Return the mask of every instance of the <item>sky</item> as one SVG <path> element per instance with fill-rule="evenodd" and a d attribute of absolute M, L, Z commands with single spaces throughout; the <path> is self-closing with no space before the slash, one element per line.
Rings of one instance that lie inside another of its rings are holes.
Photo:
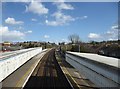
<path fill-rule="evenodd" d="M 33 1 L 31 2 L 2 2 L 2 25 L 0 25 L 0 36 L 2 39 L 2 41 L 9 41 L 13 42 L 24 41 L 46 41 L 58 43 L 59 42 L 68 42 L 68 36 L 72 34 L 76 34 L 79 35 L 80 39 L 85 42 L 87 42 L 93 40 L 97 41 L 110 40 L 117 40 L 118 38 L 118 3 L 116 2 L 37 2 Z"/>

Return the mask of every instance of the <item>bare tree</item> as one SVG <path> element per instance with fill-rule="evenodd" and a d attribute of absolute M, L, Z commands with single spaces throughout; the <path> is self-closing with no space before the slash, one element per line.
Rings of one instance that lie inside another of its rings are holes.
<path fill-rule="evenodd" d="M 72 44 L 76 44 L 80 42 L 80 40 L 79 35 L 75 34 L 71 34 L 73 35 L 69 35 L 68 38 L 71 42 Z"/>

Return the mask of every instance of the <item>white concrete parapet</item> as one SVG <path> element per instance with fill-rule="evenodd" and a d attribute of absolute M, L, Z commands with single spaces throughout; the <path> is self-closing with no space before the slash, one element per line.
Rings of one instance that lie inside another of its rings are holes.
<path fill-rule="evenodd" d="M 120 76 L 118 71 L 119 69 L 118 63 L 119 59 L 110 57 L 107 57 L 95 54 L 85 53 L 69 52 L 67 52 L 66 55 L 66 61 L 72 65 L 74 67 L 81 73 L 84 75 L 94 83 L 98 86 L 101 87 L 118 87 L 119 85 L 119 78 Z"/>
<path fill-rule="evenodd" d="M 19 50 L 19 54 L 14 55 L 9 57 L 3 58 L 5 59 L 0 60 L 0 82 L 12 73 L 17 69 L 31 58 L 36 55 L 42 51 L 42 48 L 40 47 L 38 48 L 32 48 L 21 50 Z"/>

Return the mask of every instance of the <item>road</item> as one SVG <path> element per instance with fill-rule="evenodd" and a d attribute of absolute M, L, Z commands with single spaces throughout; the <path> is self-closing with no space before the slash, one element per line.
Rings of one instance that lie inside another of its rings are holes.
<path fill-rule="evenodd" d="M 55 57 L 55 50 L 53 49 L 51 50 L 43 57 L 38 65 L 32 74 L 32 75 L 29 79 L 27 83 L 24 88 L 25 89 L 29 87 L 39 87 L 41 89 L 49 88 L 53 89 L 62 88 L 68 89 L 72 89 L 65 76 L 60 68 L 60 66 L 59 66 L 57 61 Z"/>

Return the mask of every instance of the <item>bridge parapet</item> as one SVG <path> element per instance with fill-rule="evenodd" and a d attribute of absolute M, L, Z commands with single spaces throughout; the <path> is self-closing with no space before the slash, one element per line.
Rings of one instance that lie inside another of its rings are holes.
<path fill-rule="evenodd" d="M 17 51 L 13 54 L 15 55 L 11 55 L 7 57 L 2 58 L 0 61 L 0 82 L 12 73 L 26 62 L 34 56 L 41 52 L 42 51 L 42 47 L 38 47 L 40 48 L 31 48 L 23 50 L 19 50 L 19 53 L 17 53 Z"/>
<path fill-rule="evenodd" d="M 119 72 L 119 68 L 120 70 L 118 63 L 119 63 L 119 59 L 110 57 L 107 57 L 95 54 L 85 53 L 70 52 L 66 52 L 66 61 L 69 63 L 74 67 L 81 73 L 87 77 L 89 79 L 95 84 L 99 87 L 116 87 L 120 86 L 120 85 L 119 76 L 120 78 Z"/>

